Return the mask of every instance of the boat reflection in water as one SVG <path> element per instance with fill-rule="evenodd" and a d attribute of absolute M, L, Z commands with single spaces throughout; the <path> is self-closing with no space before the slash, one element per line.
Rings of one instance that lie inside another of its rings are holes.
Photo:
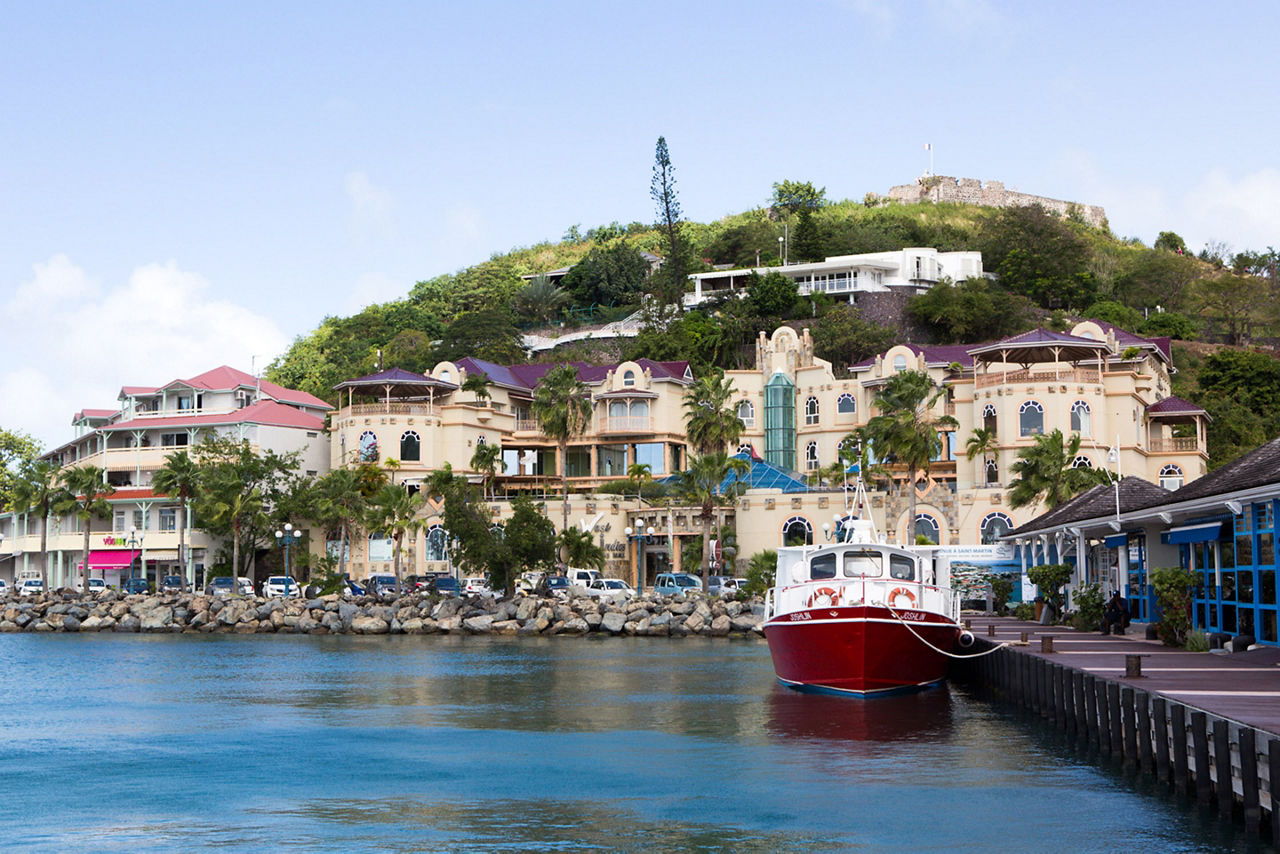
<path fill-rule="evenodd" d="M 798 692 L 776 684 L 767 698 L 766 728 L 771 735 L 790 738 L 833 740 L 882 744 L 896 742 L 942 742 L 953 732 L 953 696 L 945 685 L 923 691 L 880 697 L 867 701 L 840 696 Z"/>

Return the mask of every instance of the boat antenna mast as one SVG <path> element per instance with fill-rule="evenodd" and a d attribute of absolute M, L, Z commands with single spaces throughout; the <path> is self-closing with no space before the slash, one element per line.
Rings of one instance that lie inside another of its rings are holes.
<path fill-rule="evenodd" d="M 844 517 L 846 537 L 853 526 L 846 524 L 855 519 L 863 522 L 868 526 L 873 541 L 878 541 L 879 534 L 870 511 L 870 504 L 866 489 L 863 474 L 866 463 L 866 455 L 862 441 L 858 440 L 856 444 L 856 460 L 845 468 L 845 493 L 846 503 Z M 855 473 L 855 483 L 851 497 L 848 480 L 850 472 Z"/>

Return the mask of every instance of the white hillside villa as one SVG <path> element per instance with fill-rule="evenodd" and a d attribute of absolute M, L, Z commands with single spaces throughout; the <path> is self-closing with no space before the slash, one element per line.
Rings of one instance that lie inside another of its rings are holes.
<path fill-rule="evenodd" d="M 976 251 L 941 252 L 932 248 L 905 248 L 895 251 L 829 257 L 823 261 L 772 267 L 720 270 L 690 275 L 694 290 L 683 297 L 686 307 L 696 306 L 708 300 L 743 293 L 752 274 L 780 273 L 796 281 L 800 295 L 822 293 L 855 304 L 859 293 L 882 292 L 903 289 L 910 293 L 922 293 L 945 277 L 957 282 L 983 274 L 981 253 Z"/>

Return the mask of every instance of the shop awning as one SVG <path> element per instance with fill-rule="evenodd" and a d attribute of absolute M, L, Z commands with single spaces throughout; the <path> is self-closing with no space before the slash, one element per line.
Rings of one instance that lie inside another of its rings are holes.
<path fill-rule="evenodd" d="M 1162 534 L 1161 539 L 1164 544 L 1183 544 L 1216 541 L 1220 539 L 1226 522 L 1220 520 L 1212 522 L 1187 525 L 1172 528 Z"/>
<path fill-rule="evenodd" d="M 1105 547 L 1110 548 L 1123 548 L 1127 546 L 1128 533 L 1121 533 L 1107 536 L 1104 541 Z"/>
<path fill-rule="evenodd" d="M 102 550 L 94 551 L 90 550 L 89 555 L 89 564 L 91 569 L 99 570 L 116 569 L 130 566 L 135 558 L 141 553 L 136 550 Z M 82 568 L 83 560 L 77 563 L 77 569 Z"/>

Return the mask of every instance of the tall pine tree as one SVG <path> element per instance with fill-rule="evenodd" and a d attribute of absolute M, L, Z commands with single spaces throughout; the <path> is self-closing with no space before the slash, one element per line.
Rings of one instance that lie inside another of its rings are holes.
<path fill-rule="evenodd" d="M 656 205 L 657 225 L 665 240 L 665 259 L 662 267 L 654 276 L 654 292 L 664 304 L 675 304 L 678 310 L 682 309 L 682 297 L 686 283 L 687 271 L 683 255 L 685 251 L 681 237 L 681 211 L 675 187 L 674 170 L 670 160 L 667 144 L 664 137 L 660 136 L 657 141 L 651 186 L 651 195 Z"/>

